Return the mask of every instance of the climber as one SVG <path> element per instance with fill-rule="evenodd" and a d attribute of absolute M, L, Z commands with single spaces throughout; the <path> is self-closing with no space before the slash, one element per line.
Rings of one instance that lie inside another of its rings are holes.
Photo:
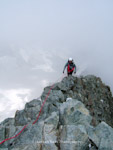
<path fill-rule="evenodd" d="M 76 73 L 76 66 L 72 58 L 69 58 L 67 63 L 65 64 L 63 72 L 64 73 L 66 66 L 67 68 L 67 73 L 68 77 L 70 74 L 71 76 L 74 70 L 74 73 Z"/>

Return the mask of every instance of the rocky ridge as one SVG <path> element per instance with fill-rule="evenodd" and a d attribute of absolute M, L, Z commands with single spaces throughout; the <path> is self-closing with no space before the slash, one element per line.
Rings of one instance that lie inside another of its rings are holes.
<path fill-rule="evenodd" d="M 13 136 L 17 134 L 27 123 L 28 125 L 26 129 L 17 137 L 8 141 L 7 141 L 0 145 L 0 150 L 90 150 L 113 150 L 113 98 L 109 86 L 107 86 L 102 82 L 100 78 L 92 75 L 90 75 L 83 77 L 74 77 L 72 76 L 66 77 L 60 82 L 56 83 L 51 91 L 49 96 L 43 108 L 40 118 L 36 124 L 32 125 L 36 118 L 40 110 L 42 104 L 46 97 L 49 90 L 50 90 L 50 86 L 46 87 L 43 92 L 41 96 L 41 100 L 35 99 L 26 104 L 24 110 L 16 111 L 15 118 L 9 118 L 3 121 L 0 125 L 0 141 Z"/>

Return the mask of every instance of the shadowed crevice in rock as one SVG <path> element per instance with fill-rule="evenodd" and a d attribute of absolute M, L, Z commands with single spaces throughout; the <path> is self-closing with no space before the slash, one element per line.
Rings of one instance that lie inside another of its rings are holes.
<path fill-rule="evenodd" d="M 44 88 L 44 90 L 41 96 L 41 100 L 35 99 L 26 104 L 24 109 L 16 111 L 14 118 L 9 118 L 3 121 L 0 125 L 0 141 L 13 136 L 17 134 L 24 126 L 24 125 L 29 124 L 25 129 L 19 136 L 0 145 L 0 149 L 5 148 L 9 150 L 69 150 L 67 149 L 74 150 L 98 150 L 96 149 L 103 150 L 101 149 L 108 150 L 113 150 L 113 106 L 113 100 L 111 92 L 109 87 L 102 83 L 101 79 L 92 75 L 87 75 L 89 76 L 81 77 L 77 78 L 72 76 L 66 77 L 60 82 L 56 83 L 51 91 L 45 104 L 42 110 L 41 115 L 38 121 L 33 126 L 32 124 L 36 119 L 39 113 L 41 106 L 45 99 L 50 89 L 50 86 Z"/>

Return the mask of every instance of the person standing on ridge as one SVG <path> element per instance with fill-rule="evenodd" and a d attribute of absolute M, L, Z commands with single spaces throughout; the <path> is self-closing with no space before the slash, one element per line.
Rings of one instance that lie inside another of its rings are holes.
<path fill-rule="evenodd" d="M 71 76 L 74 70 L 74 73 L 76 73 L 76 66 L 72 58 L 69 58 L 67 63 L 65 64 L 63 72 L 64 73 L 66 66 L 67 68 L 67 73 L 68 77 L 70 74 Z"/>

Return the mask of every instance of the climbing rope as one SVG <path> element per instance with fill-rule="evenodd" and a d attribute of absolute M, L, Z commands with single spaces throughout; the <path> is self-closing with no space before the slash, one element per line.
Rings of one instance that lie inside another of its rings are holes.
<path fill-rule="evenodd" d="M 46 97 L 42 105 L 37 118 L 36 119 L 32 124 L 33 125 L 37 122 L 40 116 L 45 103 L 47 100 L 49 96 L 52 89 L 53 89 L 56 82 L 50 87 L 50 88 L 49 92 L 48 92 Z M 4 142 L 15 138 L 19 136 L 24 130 L 28 125 L 28 124 L 24 126 L 19 133 L 12 137 L 6 139 L 1 142 L 0 143 L 0 144 L 4 143 Z M 61 78 L 60 77 L 57 81 L 60 79 L 61 80 L 64 78 L 65 74 L 63 74 Z"/>

